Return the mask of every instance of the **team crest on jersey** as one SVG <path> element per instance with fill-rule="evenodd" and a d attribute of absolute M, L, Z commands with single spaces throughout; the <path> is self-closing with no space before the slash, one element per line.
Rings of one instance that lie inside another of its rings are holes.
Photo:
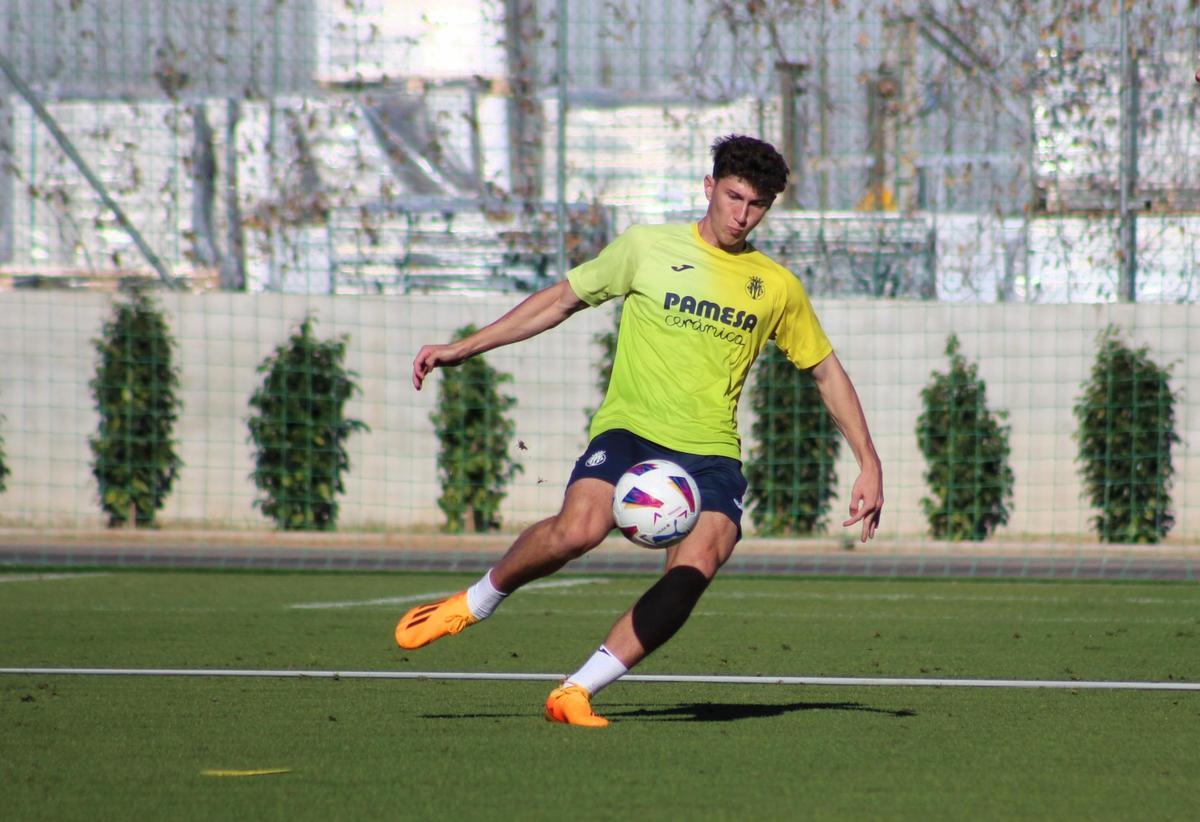
<path fill-rule="evenodd" d="M 757 300 L 764 296 L 765 290 L 763 281 L 760 277 L 752 276 L 748 281 L 746 285 L 746 292 L 752 299 Z"/>

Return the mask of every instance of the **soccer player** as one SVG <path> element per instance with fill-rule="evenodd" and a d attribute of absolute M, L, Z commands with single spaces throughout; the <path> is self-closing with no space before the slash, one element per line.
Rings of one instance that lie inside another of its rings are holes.
<path fill-rule="evenodd" d="M 483 352 L 526 339 L 554 327 L 578 311 L 616 297 L 625 298 L 612 374 L 606 397 L 590 423 L 590 443 L 573 468 L 560 512 L 525 529 L 499 561 L 470 588 L 446 599 L 412 608 L 397 624 L 394 637 L 402 648 L 415 649 L 484 620 L 519 587 L 554 572 L 599 544 L 614 527 L 612 501 L 615 484 L 627 467 L 649 458 L 665 458 L 680 464 L 694 477 L 701 492 L 702 511 L 692 532 L 666 551 L 665 573 L 615 623 L 595 653 L 547 697 L 546 720 L 600 728 L 609 722 L 592 711 L 591 699 L 677 633 L 716 573 L 730 557 L 741 535 L 742 498 L 747 484 L 741 469 L 736 407 L 750 367 L 771 338 L 798 368 L 810 371 L 825 404 L 853 452 L 860 471 L 852 487 L 847 527 L 859 525 L 863 543 L 875 535 L 883 504 L 882 469 L 856 391 L 822 329 L 799 278 L 749 245 L 748 238 L 787 183 L 788 165 L 771 145 L 747 136 L 730 135 L 712 144 L 713 172 L 703 180 L 708 210 L 697 224 L 632 226 L 591 260 L 569 271 L 565 280 L 537 292 L 476 333 L 454 343 L 421 347 L 413 362 L 412 383 L 418 391 L 434 368 L 453 366 Z"/>

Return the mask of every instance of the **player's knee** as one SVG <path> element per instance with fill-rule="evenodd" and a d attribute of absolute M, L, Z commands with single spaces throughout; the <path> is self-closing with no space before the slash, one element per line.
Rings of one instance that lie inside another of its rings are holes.
<path fill-rule="evenodd" d="M 694 545 L 688 545 L 686 550 L 682 550 L 673 556 L 669 564 L 669 568 L 686 567 L 703 579 L 705 585 L 715 577 L 727 558 L 728 552 L 713 549 L 707 550 L 698 548 Z"/>
<path fill-rule="evenodd" d="M 581 556 L 599 544 L 608 533 L 610 526 L 594 517 L 566 517 L 561 515 L 555 518 L 552 526 L 553 544 L 562 557 L 573 559 Z"/>
<path fill-rule="evenodd" d="M 715 577 L 721 566 L 715 557 L 694 557 L 686 566 L 696 571 L 703 578 L 703 582 L 706 586 Z"/>

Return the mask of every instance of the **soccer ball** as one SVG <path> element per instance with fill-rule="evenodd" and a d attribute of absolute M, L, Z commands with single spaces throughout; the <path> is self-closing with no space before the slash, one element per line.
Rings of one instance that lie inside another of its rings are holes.
<path fill-rule="evenodd" d="M 679 541 L 691 531 L 699 515 L 701 499 L 698 487 L 689 473 L 676 463 L 661 459 L 652 459 L 634 465 L 625 472 L 616 484 L 613 501 L 613 514 L 618 528 L 627 539 L 640 546 L 650 548 L 664 548 Z"/>

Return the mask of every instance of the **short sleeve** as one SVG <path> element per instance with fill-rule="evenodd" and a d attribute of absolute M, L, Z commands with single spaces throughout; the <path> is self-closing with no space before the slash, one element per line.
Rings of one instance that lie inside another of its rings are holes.
<path fill-rule="evenodd" d="M 638 230 L 636 226 L 625 231 L 602 250 L 598 256 L 574 268 L 567 273 L 567 278 L 576 295 L 591 307 L 628 293 L 638 266 Z"/>
<path fill-rule="evenodd" d="M 827 357 L 833 349 L 812 307 L 806 292 L 798 278 L 791 275 L 792 279 L 787 290 L 787 305 L 775 332 L 775 340 L 777 345 L 794 365 L 803 369 L 814 367 Z"/>

